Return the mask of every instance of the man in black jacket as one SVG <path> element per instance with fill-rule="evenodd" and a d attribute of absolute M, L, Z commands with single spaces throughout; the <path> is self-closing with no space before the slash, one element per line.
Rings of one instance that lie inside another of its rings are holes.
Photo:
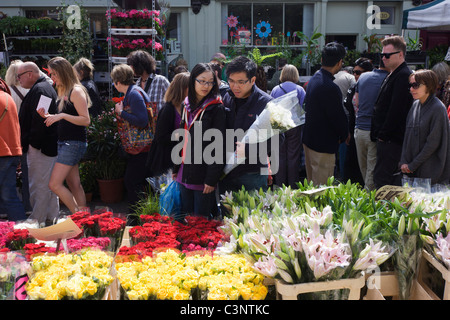
<path fill-rule="evenodd" d="M 342 93 L 339 87 L 333 82 L 334 76 L 342 67 L 343 59 L 346 53 L 345 49 L 341 44 L 335 43 L 329 43 L 322 49 L 322 68 L 309 80 L 304 101 L 306 114 L 305 117 L 305 125 L 303 135 L 303 144 L 305 155 L 305 164 L 307 175 L 307 179 L 317 185 L 321 185 L 326 184 L 328 178 L 334 175 L 336 155 L 340 143 L 345 142 L 348 144 L 350 137 L 348 129 L 348 121 L 344 111 Z"/>
<path fill-rule="evenodd" d="M 247 131 L 272 98 L 272 97 L 258 88 L 255 84 L 257 66 L 253 61 L 243 56 L 240 56 L 232 60 L 227 66 L 226 73 L 230 90 L 223 98 L 223 103 L 226 108 L 227 114 L 227 133 L 230 133 L 229 129 Z M 263 150 L 260 146 L 251 146 L 248 144 L 241 144 L 237 142 L 236 152 L 245 157 L 245 163 L 240 164 L 229 173 L 225 177 L 219 184 L 220 193 L 222 194 L 226 191 L 235 191 L 239 190 L 244 186 L 246 190 L 259 190 L 259 188 L 267 189 L 268 181 L 268 176 L 263 174 L 261 170 L 267 169 L 267 153 L 270 153 L 271 147 L 270 142 L 273 138 L 266 142 L 267 149 Z M 252 152 L 254 147 L 258 152 Z M 225 140 L 231 138 L 227 136 Z M 265 154 L 258 154 L 265 152 Z"/>
<path fill-rule="evenodd" d="M 17 77 L 22 87 L 31 89 L 23 99 L 19 114 L 19 119 L 21 130 L 21 141 L 23 152 L 27 154 L 30 200 L 32 211 L 30 218 L 38 220 L 39 223 L 44 223 L 48 220 L 52 220 L 59 216 L 59 202 L 57 196 L 49 189 L 48 185 L 57 154 L 57 123 L 47 127 L 42 117 L 37 112 L 37 107 L 49 106 L 48 113 L 53 114 L 58 113 L 56 103 L 57 95 L 54 89 L 40 73 L 37 65 L 32 62 L 25 62 L 18 67 L 18 72 Z"/>
<path fill-rule="evenodd" d="M 376 102 L 374 108 L 371 129 L 371 139 L 377 143 L 377 161 L 375 166 L 373 179 L 376 189 L 386 185 L 401 185 L 401 176 L 399 167 L 406 122 L 406 118 L 411 107 L 413 99 L 409 91 L 409 76 L 411 72 L 405 61 L 406 48 L 406 44 L 403 38 L 399 36 L 393 36 L 383 40 L 382 60 L 389 73 L 382 85 Z"/>

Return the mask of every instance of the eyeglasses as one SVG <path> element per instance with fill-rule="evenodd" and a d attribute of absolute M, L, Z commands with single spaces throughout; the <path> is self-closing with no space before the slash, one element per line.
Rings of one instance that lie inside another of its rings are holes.
<path fill-rule="evenodd" d="M 250 81 L 250 79 L 244 80 L 240 80 L 236 81 L 229 79 L 228 78 L 228 82 L 230 86 L 240 86 L 244 85 Z"/>
<path fill-rule="evenodd" d="M 414 83 L 410 83 L 409 86 L 410 88 L 417 89 L 422 85 L 421 83 L 413 82 Z"/>
<path fill-rule="evenodd" d="M 203 80 L 195 79 L 200 85 L 205 86 L 205 85 L 210 87 L 214 86 L 214 82 L 210 82 Z"/>
<path fill-rule="evenodd" d="M 24 72 L 23 72 L 19 74 L 17 74 L 17 79 L 21 79 L 19 78 L 26 73 L 31 72 L 33 71 L 29 70 Z"/>
<path fill-rule="evenodd" d="M 400 51 L 395 51 L 397 52 L 386 53 L 382 53 L 380 54 L 382 58 L 390 59 L 391 55 L 393 55 L 402 52 Z"/>

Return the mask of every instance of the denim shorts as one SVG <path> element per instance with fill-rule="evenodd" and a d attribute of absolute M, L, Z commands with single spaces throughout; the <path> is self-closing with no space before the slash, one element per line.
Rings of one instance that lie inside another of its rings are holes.
<path fill-rule="evenodd" d="M 77 165 L 84 155 L 87 149 L 87 144 L 86 142 L 70 140 L 64 141 L 58 141 L 58 153 L 56 162 L 67 165 L 72 166 Z"/>

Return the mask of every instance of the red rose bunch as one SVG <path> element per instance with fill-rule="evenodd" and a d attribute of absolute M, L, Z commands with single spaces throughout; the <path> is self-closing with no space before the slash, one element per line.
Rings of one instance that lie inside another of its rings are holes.
<path fill-rule="evenodd" d="M 194 245 L 195 250 L 199 250 L 198 247 L 210 249 L 215 249 L 219 241 L 224 241 L 224 234 L 218 229 L 223 223 L 218 220 L 209 220 L 204 217 L 192 216 L 188 216 L 185 218 L 186 222 L 186 225 L 180 224 L 177 237 L 178 241 L 180 241 L 182 245 L 181 249 L 189 251 L 192 246 L 190 245 Z"/>
<path fill-rule="evenodd" d="M 29 233 L 27 229 L 14 229 L 14 230 L 8 233 L 7 236 L 7 240 L 9 244 L 9 247 L 13 250 L 22 250 L 25 244 L 32 243 L 36 242 L 36 238 L 35 240 Z"/>
<path fill-rule="evenodd" d="M 25 250 L 25 254 L 27 261 L 31 261 L 34 256 L 44 254 L 48 252 L 51 253 L 55 253 L 56 249 L 51 247 L 47 247 L 45 243 L 30 243 L 25 245 L 24 245 L 23 249 Z"/>
<path fill-rule="evenodd" d="M 147 256 L 152 256 L 153 252 L 162 248 L 171 248 L 181 250 L 185 253 L 197 251 L 212 252 L 216 247 L 219 241 L 224 241 L 224 234 L 218 229 L 223 223 L 218 220 L 209 220 L 203 217 L 186 216 L 185 223 L 181 223 L 168 216 L 162 216 L 157 213 L 150 215 L 141 215 L 140 218 L 143 225 L 133 227 L 129 230 L 129 234 L 132 245 L 130 248 L 124 247 L 119 249 L 118 255 L 135 255 L 140 257 Z"/>

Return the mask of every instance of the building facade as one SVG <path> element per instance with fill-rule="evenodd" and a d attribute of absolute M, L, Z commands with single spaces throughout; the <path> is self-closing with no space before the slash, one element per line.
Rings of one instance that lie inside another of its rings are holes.
<path fill-rule="evenodd" d="M 253 0 L 166 0 L 170 7 L 171 14 L 166 38 L 169 62 L 179 57 L 183 57 L 187 61 L 189 69 L 199 62 L 209 61 L 212 55 L 219 51 L 235 50 L 240 47 L 259 47 L 262 52 L 274 52 L 281 46 L 302 49 L 307 46 L 300 36 L 300 31 L 308 37 L 318 31 L 326 36 L 318 39 L 320 45 L 330 41 L 342 42 L 348 49 L 354 49 L 362 52 L 367 50 L 367 37 L 375 34 L 379 37 L 392 34 L 411 34 L 411 30 L 402 30 L 402 12 L 422 2 L 418 1 L 386 0 L 373 1 L 355 0 L 340 1 L 334 0 L 297 0 L 293 1 Z M 134 8 L 139 9 L 152 7 L 153 0 L 87 0 L 81 1 L 66 0 L 65 4 L 82 4 L 88 11 L 91 16 L 91 26 L 93 34 L 107 33 L 107 26 L 105 14 L 107 8 L 116 6 L 128 9 Z M 7 15 L 36 16 L 43 14 L 54 15 L 57 7 L 61 6 L 61 0 L 42 0 L 38 2 L 31 0 L 3 0 L 0 4 L 0 11 Z"/>

